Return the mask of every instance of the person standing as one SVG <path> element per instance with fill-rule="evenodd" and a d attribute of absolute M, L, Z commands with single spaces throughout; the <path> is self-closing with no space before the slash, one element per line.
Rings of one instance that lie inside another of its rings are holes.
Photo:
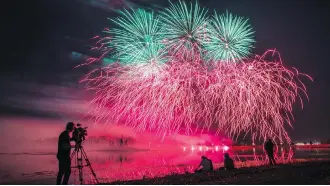
<path fill-rule="evenodd" d="M 74 129 L 74 124 L 73 122 L 69 122 L 66 126 L 66 130 L 62 132 L 59 136 L 58 143 L 58 147 L 57 158 L 59 162 L 59 169 L 57 177 L 57 181 L 56 184 L 59 185 L 64 184 L 62 185 L 67 185 L 71 172 L 71 162 L 70 157 L 71 147 L 70 140 L 71 142 L 70 134 Z M 62 180 L 63 178 L 63 182 Z"/>
<path fill-rule="evenodd" d="M 269 139 L 265 142 L 264 146 L 264 150 L 266 151 L 269 161 L 270 165 L 275 165 L 276 163 L 274 157 L 274 145 L 271 139 Z"/>

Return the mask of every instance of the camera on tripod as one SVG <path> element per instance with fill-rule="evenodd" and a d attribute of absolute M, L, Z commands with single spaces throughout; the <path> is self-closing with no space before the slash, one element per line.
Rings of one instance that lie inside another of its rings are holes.
<path fill-rule="evenodd" d="M 89 167 L 93 176 L 94 176 L 96 182 L 98 185 L 98 179 L 97 181 L 96 175 L 93 169 L 85 151 L 82 145 L 82 142 L 85 141 L 87 134 L 87 127 L 82 128 L 80 124 L 78 122 L 77 127 L 74 128 L 72 135 L 72 140 L 76 142 L 75 148 L 70 157 L 71 161 L 75 159 L 76 165 L 70 168 L 77 168 L 79 172 L 79 178 L 80 184 L 83 184 L 83 173 L 82 171 L 83 167 Z M 83 163 L 84 159 L 86 163 L 86 164 Z"/>
<path fill-rule="evenodd" d="M 74 130 L 72 134 L 72 140 L 76 142 L 76 144 L 80 144 L 81 143 L 86 139 L 87 133 L 87 128 L 89 127 L 85 127 L 83 128 L 80 126 L 82 125 L 78 123 L 76 128 Z"/>

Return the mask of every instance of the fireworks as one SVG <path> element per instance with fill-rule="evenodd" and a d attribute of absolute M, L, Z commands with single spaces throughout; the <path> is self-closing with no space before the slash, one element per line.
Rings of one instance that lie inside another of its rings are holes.
<path fill-rule="evenodd" d="M 236 137 L 243 133 L 250 133 L 253 139 L 258 138 L 265 139 L 270 137 L 282 141 L 291 141 L 285 129 L 285 124 L 291 126 L 292 114 L 292 106 L 296 100 L 302 94 L 306 95 L 306 88 L 299 78 L 303 75 L 296 70 L 292 70 L 283 66 L 279 53 L 275 51 L 267 51 L 263 56 L 249 57 L 249 53 L 253 43 L 252 30 L 245 19 L 227 13 L 221 16 L 215 15 L 212 20 L 208 20 L 207 11 L 197 4 L 188 6 L 182 1 L 159 13 L 160 18 L 143 10 L 131 11 L 122 11 L 122 16 L 114 20 L 121 29 L 114 28 L 107 33 L 114 34 L 111 43 L 103 45 L 107 54 L 113 46 L 114 52 L 112 58 L 118 57 L 119 62 L 92 71 L 80 82 L 86 82 L 86 89 L 92 89 L 96 92 L 92 102 L 98 106 L 95 110 L 98 115 L 94 118 L 96 122 L 117 123 L 122 123 L 139 131 L 157 131 L 160 136 L 173 135 L 183 130 L 186 134 L 195 132 L 191 129 L 201 130 L 215 128 L 226 133 L 232 137 Z M 265 60 L 266 55 L 271 53 L 273 57 L 278 57 L 274 62 Z"/>
<path fill-rule="evenodd" d="M 217 61 L 234 62 L 238 62 L 242 60 L 242 58 L 247 57 L 250 53 L 251 48 L 254 41 L 252 38 L 252 34 L 253 34 L 251 26 L 247 24 L 248 19 L 244 19 L 243 17 L 236 17 L 231 14 L 227 12 L 223 15 L 218 16 L 216 12 L 208 28 L 208 33 L 209 39 L 206 40 L 204 45 L 207 51 L 207 58 L 213 60 Z"/>
<path fill-rule="evenodd" d="M 206 32 L 207 19 L 206 15 L 207 11 L 199 6 L 197 2 L 196 2 L 194 7 L 191 3 L 189 9 L 184 2 L 180 1 L 176 4 L 172 4 L 172 2 L 170 7 L 165 9 L 165 11 L 161 12 L 161 19 L 163 23 L 162 32 L 164 38 L 164 42 L 169 53 L 173 56 L 177 56 L 182 57 L 186 60 L 193 56 L 202 52 L 202 42 L 205 38 L 207 33 Z"/>
<path fill-rule="evenodd" d="M 107 31 L 107 33 L 113 34 L 113 41 L 109 44 L 114 46 L 115 50 L 114 58 L 119 58 L 121 63 L 139 63 L 160 62 L 162 61 L 164 56 L 163 49 L 163 45 L 161 42 L 160 25 L 158 18 L 155 17 L 153 12 L 150 13 L 141 9 L 136 10 L 138 11 L 132 11 L 132 13 L 126 10 L 119 12 L 123 16 L 113 20 L 113 22 L 117 24 L 120 28 L 114 28 L 111 30 Z"/>
<path fill-rule="evenodd" d="M 302 74 L 297 71 L 288 69 L 283 66 L 281 62 L 269 62 L 265 61 L 265 57 L 270 54 L 274 55 L 274 51 L 267 51 L 263 56 L 254 58 L 245 63 L 235 64 L 218 63 L 216 69 L 214 69 L 213 74 L 216 83 L 209 88 L 205 90 L 205 102 L 209 102 L 209 108 L 213 108 L 214 117 L 219 128 L 232 137 L 242 132 L 251 133 L 262 139 L 270 137 L 278 138 L 280 142 L 291 141 L 284 127 L 285 122 L 291 126 L 292 113 L 292 106 L 298 96 L 302 105 L 301 93 L 307 96 L 306 92 L 306 88 L 299 79 L 302 75 L 311 79 L 309 76 Z"/>

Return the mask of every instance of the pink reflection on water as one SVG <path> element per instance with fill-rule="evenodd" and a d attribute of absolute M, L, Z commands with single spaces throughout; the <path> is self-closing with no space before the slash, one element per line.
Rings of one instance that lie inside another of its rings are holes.
<path fill-rule="evenodd" d="M 227 152 L 234 159 L 236 167 L 242 167 L 259 166 L 268 163 L 267 157 L 261 148 L 250 148 L 231 147 L 231 141 L 223 136 L 215 136 L 211 134 L 198 134 L 191 136 L 180 134 L 173 138 L 167 138 L 164 140 L 157 138 L 151 133 L 135 134 L 130 130 L 126 128 L 116 127 L 108 128 L 104 126 L 95 127 L 89 126 L 89 137 L 84 147 L 100 182 L 107 182 L 119 180 L 127 180 L 147 178 L 160 177 L 172 174 L 182 174 L 186 172 L 192 172 L 201 160 L 201 156 L 204 155 L 213 160 L 215 169 L 223 166 L 223 154 Z M 0 146 L 4 149 L 0 157 L 0 172 L 2 181 L 6 181 L 10 176 L 13 180 L 22 179 L 38 179 L 46 177 L 55 178 L 58 167 L 56 158 L 57 138 L 59 133 L 64 129 L 66 121 L 45 120 L 37 119 L 1 118 L 1 141 Z M 285 163 L 295 161 L 293 158 L 294 151 L 290 148 L 277 147 L 275 159 L 279 163 Z M 122 135 L 126 138 L 130 137 L 135 139 L 124 146 L 116 144 L 111 146 L 108 140 L 119 139 Z M 88 168 L 84 168 L 85 182 L 92 183 L 91 175 Z M 71 178 L 71 183 L 78 183 L 76 172 L 74 169 Z M 92 138 L 103 136 L 102 140 L 92 140 Z M 55 181 L 51 181 L 47 184 L 53 184 Z M 18 131 L 24 131 L 16 135 Z M 87 125 L 87 121 L 82 123 Z M 317 155 L 322 153 L 317 151 Z M 298 149 L 298 153 L 302 150 Z"/>
<path fill-rule="evenodd" d="M 193 151 L 184 151 L 182 148 L 182 153 L 178 152 L 174 154 L 166 151 L 153 151 L 137 153 L 130 159 L 121 163 L 120 168 L 116 167 L 110 167 L 114 165 L 115 161 L 109 161 L 103 164 L 94 163 L 93 166 L 97 167 L 97 174 L 101 182 L 111 182 L 121 180 L 134 180 L 148 178 L 162 177 L 168 175 L 177 174 L 192 173 L 199 163 L 201 155 L 205 155 L 214 162 L 214 168 L 217 169 L 223 166 L 223 152 L 216 152 L 214 149 L 207 152 Z M 230 156 L 234 159 L 236 167 L 253 167 L 268 164 L 267 158 L 263 153 L 261 149 L 253 149 L 254 154 L 239 154 L 230 150 L 229 149 Z M 293 153 L 292 147 L 288 149 L 285 149 L 277 154 L 276 159 L 277 163 L 287 163 L 295 161 L 292 159 Z"/>

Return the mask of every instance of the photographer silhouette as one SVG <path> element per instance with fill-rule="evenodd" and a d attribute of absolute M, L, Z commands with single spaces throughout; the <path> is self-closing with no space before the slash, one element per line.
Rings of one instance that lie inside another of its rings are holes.
<path fill-rule="evenodd" d="M 70 158 L 71 160 L 75 160 L 75 165 L 70 168 L 77 168 L 78 170 L 80 184 L 83 184 L 83 174 L 82 169 L 85 167 L 89 167 L 90 170 L 95 179 L 95 180 L 98 185 L 98 179 L 97 181 L 96 175 L 93 169 L 85 151 L 82 145 L 85 141 L 87 134 L 87 127 L 82 128 L 81 125 L 82 124 L 77 124 L 77 127 L 79 128 L 75 128 L 72 135 L 72 140 L 76 142 L 74 150 L 72 153 Z M 87 164 L 84 164 L 84 160 L 85 162 Z"/>
<path fill-rule="evenodd" d="M 73 122 L 69 122 L 66 126 L 66 130 L 61 133 L 58 140 L 58 147 L 57 158 L 59 162 L 59 169 L 57 177 L 57 181 L 56 184 L 58 185 L 62 184 L 64 185 L 68 184 L 68 182 L 71 172 L 71 163 L 70 154 L 71 148 L 70 141 L 72 141 L 72 139 L 70 139 L 70 134 L 74 129 L 74 124 Z M 63 177 L 63 182 L 62 183 L 62 179 Z"/>

